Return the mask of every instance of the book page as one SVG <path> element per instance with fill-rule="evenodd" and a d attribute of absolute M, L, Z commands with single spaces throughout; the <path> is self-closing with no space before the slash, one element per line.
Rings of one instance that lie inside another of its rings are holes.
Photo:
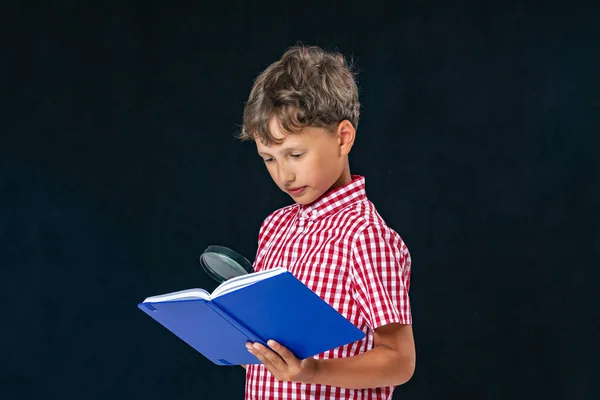
<path fill-rule="evenodd" d="M 202 289 L 189 289 L 166 294 L 149 297 L 144 300 L 144 303 L 154 303 L 171 301 L 192 300 L 197 299 L 201 299 L 210 300 L 210 294 L 206 290 Z"/>
<path fill-rule="evenodd" d="M 288 271 L 284 268 L 282 266 L 267 270 L 248 274 L 229 279 L 217 287 L 209 297 L 212 299 L 242 288 L 271 277 L 272 277 Z"/>

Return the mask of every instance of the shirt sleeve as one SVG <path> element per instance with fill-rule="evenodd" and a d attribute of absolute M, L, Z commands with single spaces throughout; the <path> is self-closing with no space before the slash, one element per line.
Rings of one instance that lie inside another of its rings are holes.
<path fill-rule="evenodd" d="M 265 244 L 266 240 L 270 235 L 273 228 L 271 222 L 273 218 L 273 213 L 265 218 L 261 224 L 259 230 L 258 236 L 257 249 L 254 261 L 252 266 L 254 271 L 258 272 L 262 270 L 262 260 L 265 254 Z"/>
<path fill-rule="evenodd" d="M 411 324 L 412 320 L 409 297 L 411 262 L 410 254 L 406 246 L 398 234 L 386 226 L 370 225 L 359 235 L 353 248 L 352 253 L 353 283 L 352 281 L 353 294 L 362 315 L 373 330 L 381 326 L 391 323 Z"/>

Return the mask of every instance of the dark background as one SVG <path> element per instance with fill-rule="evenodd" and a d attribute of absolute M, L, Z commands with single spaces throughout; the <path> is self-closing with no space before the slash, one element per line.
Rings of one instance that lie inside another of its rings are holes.
<path fill-rule="evenodd" d="M 405 239 L 413 258 L 411 293 L 418 366 L 412 381 L 396 389 L 394 399 L 597 399 L 597 341 L 598 301 L 591 289 L 597 286 L 600 245 L 599 125 L 600 7 L 544 3 L 494 6 L 477 2 L 438 6 L 415 3 L 378 8 L 339 2 L 311 7 L 305 3 L 216 5 L 114 0 L 91 5 L 63 2 L 3 3 L 0 19 L 1 54 L 0 165 L 0 399 L 243 399 L 244 370 L 215 366 L 138 310 L 136 304 L 147 296 L 192 287 L 216 288 L 200 269 L 196 257 L 210 244 L 228 245 L 253 259 L 259 225 L 268 213 L 291 202 L 271 181 L 252 144 L 236 141 L 243 107 L 255 76 L 297 41 L 340 51 L 357 62 L 362 110 L 350 171 L 367 177 L 367 193 L 386 221 Z"/>

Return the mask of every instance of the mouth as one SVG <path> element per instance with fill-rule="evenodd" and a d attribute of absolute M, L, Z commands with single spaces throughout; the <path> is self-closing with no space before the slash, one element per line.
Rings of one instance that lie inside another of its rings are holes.
<path fill-rule="evenodd" d="M 287 189 L 287 192 L 291 194 L 293 196 L 297 196 L 303 193 L 306 188 L 306 186 L 302 186 L 304 187 L 293 188 Z"/>

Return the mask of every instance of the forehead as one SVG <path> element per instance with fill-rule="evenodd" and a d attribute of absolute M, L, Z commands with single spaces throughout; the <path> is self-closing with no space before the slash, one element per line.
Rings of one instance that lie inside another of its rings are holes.
<path fill-rule="evenodd" d="M 259 153 L 263 152 L 268 153 L 284 151 L 296 148 L 302 147 L 306 147 L 311 144 L 309 140 L 306 140 L 306 136 L 301 132 L 298 133 L 288 134 L 281 136 L 272 135 L 279 142 L 267 144 L 259 140 L 255 141 L 257 149 Z"/>
<path fill-rule="evenodd" d="M 283 150 L 296 147 L 305 147 L 311 144 L 313 141 L 310 134 L 311 132 L 311 128 L 307 127 L 298 132 L 292 133 L 288 133 L 282 130 L 277 120 L 274 118 L 269 121 L 269 127 L 271 135 L 277 142 L 268 145 L 258 140 L 255 141 L 258 151 L 259 152 L 266 152 L 270 150 L 277 150 L 281 149 Z"/>

